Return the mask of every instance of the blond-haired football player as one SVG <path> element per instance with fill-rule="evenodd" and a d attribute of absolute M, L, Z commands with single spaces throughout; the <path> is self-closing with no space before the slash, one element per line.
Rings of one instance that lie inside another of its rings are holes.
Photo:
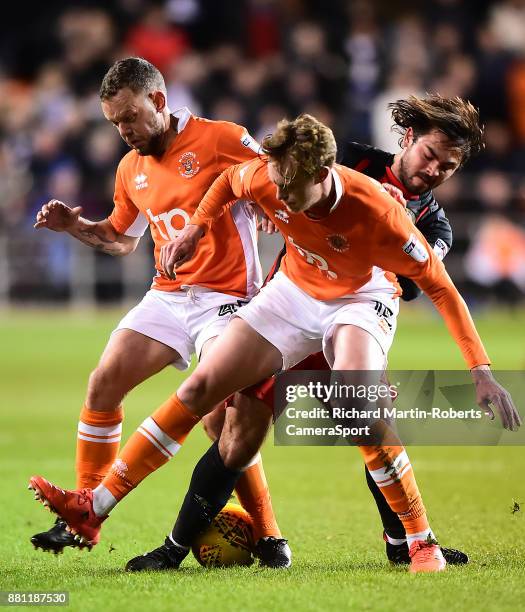
<path fill-rule="evenodd" d="M 258 203 L 281 231 L 288 247 L 280 271 L 245 308 L 239 310 L 204 359 L 172 398 L 151 415 L 161 433 L 174 439 L 187 435 L 198 419 L 233 392 L 253 384 L 279 369 L 292 366 L 321 347 L 334 370 L 361 371 L 382 370 L 393 336 L 378 332 L 371 318 L 372 303 L 379 301 L 397 311 L 393 298 L 396 290 L 381 271 L 386 269 L 416 281 L 436 305 L 472 373 L 479 405 L 486 409 L 490 401 L 500 415 L 505 428 L 514 430 L 522 423 L 508 393 L 494 380 L 489 367 L 489 360 L 465 304 L 436 255 L 396 201 L 375 180 L 335 164 L 336 146 L 331 130 L 309 115 L 302 115 L 294 121 L 282 121 L 274 134 L 262 143 L 268 159 L 258 159 L 228 168 L 213 184 L 182 234 L 162 251 L 163 272 L 169 278 L 195 254 L 200 240 L 220 217 L 231 200 L 244 196 Z M 154 470 L 168 461 L 141 433 L 134 433 L 118 457 L 127 470 L 114 470 L 95 491 L 63 491 L 40 477 L 31 478 L 31 486 L 84 538 L 95 540 L 108 511 Z M 402 446 L 373 445 L 359 447 L 371 472 L 388 464 L 390 477 L 381 490 L 403 522 L 410 548 L 412 572 L 441 571 L 446 564 L 432 534 L 407 455 Z"/>

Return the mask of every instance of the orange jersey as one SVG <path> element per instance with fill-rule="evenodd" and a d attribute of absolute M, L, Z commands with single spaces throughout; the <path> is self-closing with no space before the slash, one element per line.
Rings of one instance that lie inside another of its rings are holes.
<path fill-rule="evenodd" d="M 286 210 L 284 203 L 276 198 L 276 187 L 268 178 L 266 161 L 257 159 L 229 168 L 216 180 L 204 198 L 190 222 L 206 228 L 220 214 L 226 203 L 237 197 L 249 198 L 257 202 L 276 225 L 286 241 L 286 253 L 280 269 L 299 287 L 314 298 L 325 301 L 354 294 L 367 286 L 376 291 L 371 285 L 376 267 L 388 270 L 414 280 L 430 297 L 443 317 L 450 331 L 460 348 L 469 367 L 490 363 L 465 304 L 442 264 L 419 231 L 408 218 L 402 206 L 388 195 L 380 183 L 351 169 L 337 165 L 331 170 L 337 197 L 329 215 L 316 221 L 302 213 L 294 214 Z"/>
<path fill-rule="evenodd" d="M 157 272 L 151 288 L 166 291 L 174 291 L 188 285 L 198 285 L 240 297 L 252 297 L 261 285 L 261 271 L 256 249 L 256 224 L 253 212 L 242 202 L 236 202 L 218 220 L 213 231 L 208 233 L 196 258 L 178 268 L 176 280 L 170 280 L 164 275 L 159 263 L 160 248 L 174 239 L 188 222 L 213 181 L 229 166 L 255 158 L 258 146 L 243 127 L 227 122 L 212 121 L 193 116 L 187 109 L 181 109 L 173 114 L 178 118 L 177 135 L 161 159 L 150 156 L 141 156 L 135 151 L 130 151 L 121 161 L 117 170 L 114 200 L 115 206 L 109 220 L 118 233 L 136 237 L 141 236 L 149 225 L 155 246 L 155 263 Z"/>

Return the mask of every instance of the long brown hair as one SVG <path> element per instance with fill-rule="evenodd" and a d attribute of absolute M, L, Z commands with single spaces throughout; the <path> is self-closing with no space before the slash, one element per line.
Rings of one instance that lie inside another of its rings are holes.
<path fill-rule="evenodd" d="M 412 128 L 415 138 L 428 133 L 435 129 L 445 134 L 448 138 L 462 153 L 462 164 L 466 162 L 470 157 L 478 153 L 484 147 L 483 138 L 484 127 L 480 124 L 478 111 L 470 102 L 459 97 L 447 98 L 443 97 L 438 94 L 432 94 L 422 98 L 411 95 L 407 98 L 388 104 L 388 108 L 392 110 L 392 118 L 394 122 L 394 129 L 404 136 L 407 129 Z"/>

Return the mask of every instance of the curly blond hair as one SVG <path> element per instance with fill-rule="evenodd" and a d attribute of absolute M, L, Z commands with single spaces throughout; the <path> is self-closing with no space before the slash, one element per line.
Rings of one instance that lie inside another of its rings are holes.
<path fill-rule="evenodd" d="M 295 171 L 301 169 L 310 176 L 315 176 L 323 166 L 329 167 L 334 164 L 337 152 L 337 146 L 332 130 L 309 114 L 302 114 L 293 120 L 282 119 L 278 124 L 275 132 L 265 137 L 262 142 L 262 152 L 282 167 L 290 160 L 294 161 Z"/>

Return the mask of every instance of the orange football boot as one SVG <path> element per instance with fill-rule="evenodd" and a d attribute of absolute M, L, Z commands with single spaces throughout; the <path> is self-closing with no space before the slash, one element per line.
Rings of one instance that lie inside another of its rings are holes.
<path fill-rule="evenodd" d="M 443 571 L 447 565 L 439 546 L 435 540 L 428 539 L 428 541 L 420 540 L 414 541 L 410 547 L 409 554 L 411 561 L 409 570 L 411 573 L 430 572 L 434 572 Z"/>
<path fill-rule="evenodd" d="M 93 509 L 93 490 L 88 488 L 77 490 L 65 490 L 54 485 L 41 476 L 32 476 L 28 488 L 35 491 L 35 498 L 50 510 L 55 513 L 67 523 L 70 531 L 80 543 L 91 547 L 97 544 L 100 539 L 101 524 L 108 516 L 100 517 L 96 515 Z"/>

